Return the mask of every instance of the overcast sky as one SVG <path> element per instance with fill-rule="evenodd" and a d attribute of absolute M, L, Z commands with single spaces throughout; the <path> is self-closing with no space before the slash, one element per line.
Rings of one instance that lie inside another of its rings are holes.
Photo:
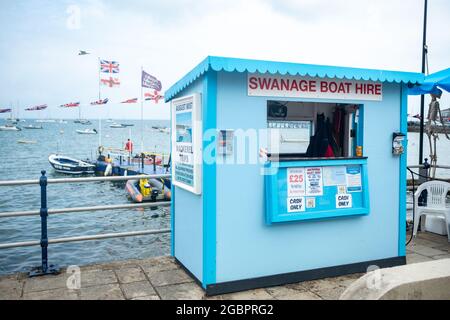
<path fill-rule="evenodd" d="M 98 97 L 98 75 L 97 58 L 116 60 L 120 63 L 120 88 L 110 89 L 103 87 L 101 95 L 115 102 L 140 96 L 140 67 L 162 80 L 164 91 L 208 55 L 332 65 L 420 72 L 423 11 L 423 0 L 320 0 L 245 0 L 240 1 L 224 0 L 167 0 L 163 1 L 135 0 L 26 1 L 18 0 L 0 2 L 0 91 L 0 108 L 7 107 L 12 103 L 17 114 L 17 102 L 21 108 L 47 103 L 51 109 L 40 114 L 20 111 L 20 116 L 65 118 L 78 117 L 78 110 L 57 109 L 57 105 L 81 100 L 83 117 L 140 118 L 140 105 L 109 104 L 107 108 L 86 106 Z M 448 0 L 429 0 L 428 40 L 430 73 L 450 67 L 450 9 Z M 163 103 L 145 102 L 145 119 L 168 119 L 170 107 Z M 410 113 L 418 113 L 420 98 L 409 98 Z M 441 101 L 442 109 L 450 107 L 449 93 L 445 93 Z M 79 49 L 90 51 L 91 55 L 77 56 Z"/>

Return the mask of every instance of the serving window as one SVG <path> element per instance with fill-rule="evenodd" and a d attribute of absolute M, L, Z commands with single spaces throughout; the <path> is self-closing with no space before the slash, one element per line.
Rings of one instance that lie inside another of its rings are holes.
<path fill-rule="evenodd" d="M 269 131 L 268 152 L 270 156 L 279 156 L 281 159 L 285 157 L 306 158 L 350 158 L 356 156 L 356 145 L 362 145 L 361 133 L 358 138 L 358 131 L 363 129 L 357 124 L 363 107 L 353 104 L 321 103 L 281 101 L 269 100 L 267 104 L 267 126 Z"/>

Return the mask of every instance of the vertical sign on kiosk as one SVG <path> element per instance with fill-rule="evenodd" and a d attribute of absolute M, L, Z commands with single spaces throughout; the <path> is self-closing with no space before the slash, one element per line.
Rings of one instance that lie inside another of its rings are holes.
<path fill-rule="evenodd" d="M 200 94 L 196 94 L 172 100 L 172 184 L 196 194 L 201 194 L 202 190 L 201 186 L 202 140 L 201 103 Z"/>

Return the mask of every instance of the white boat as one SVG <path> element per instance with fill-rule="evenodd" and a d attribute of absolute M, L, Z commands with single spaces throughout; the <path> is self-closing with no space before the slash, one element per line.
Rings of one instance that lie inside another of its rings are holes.
<path fill-rule="evenodd" d="M 81 160 L 76 159 L 66 156 L 54 154 L 51 154 L 48 159 L 53 168 L 58 172 L 62 173 L 73 174 L 94 173 L 95 165 L 86 162 Z"/>
<path fill-rule="evenodd" d="M 58 121 L 58 123 L 63 124 L 67 124 L 67 121 L 61 119 L 61 120 Z"/>
<path fill-rule="evenodd" d="M 18 127 L 14 125 L 11 124 L 7 124 L 3 126 L 0 126 L 0 131 L 20 131 L 22 130 Z"/>
<path fill-rule="evenodd" d="M 16 141 L 18 142 L 16 143 L 23 144 L 35 144 L 38 142 L 34 140 L 27 140 L 21 139 Z"/>
<path fill-rule="evenodd" d="M 113 123 L 115 121 L 111 119 L 107 119 L 106 122 L 111 123 Z"/>
<path fill-rule="evenodd" d="M 160 128 L 159 131 L 159 132 L 164 133 L 170 133 L 170 128 L 166 128 L 168 127 L 164 128 Z"/>
<path fill-rule="evenodd" d="M 25 126 L 22 128 L 27 129 L 43 129 L 43 128 L 40 124 L 39 126 L 30 124 L 30 125 Z"/>
<path fill-rule="evenodd" d="M 96 129 L 85 129 L 83 130 L 77 130 L 75 131 L 79 134 L 96 134 L 98 133 Z"/>
<path fill-rule="evenodd" d="M 113 128 L 125 128 L 125 126 L 121 124 L 115 123 L 112 124 L 108 127 Z"/>
<path fill-rule="evenodd" d="M 37 121 L 35 122 L 42 123 L 54 123 L 57 121 L 53 119 L 39 119 L 34 121 Z"/>

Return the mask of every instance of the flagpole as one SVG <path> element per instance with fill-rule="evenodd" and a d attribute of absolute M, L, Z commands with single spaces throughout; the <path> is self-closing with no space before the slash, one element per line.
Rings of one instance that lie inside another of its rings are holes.
<path fill-rule="evenodd" d="M 141 91 L 141 153 L 145 152 L 144 151 L 144 137 L 143 130 L 144 132 L 143 121 L 143 89 L 142 82 L 143 66 L 141 66 L 141 85 L 140 83 Z"/>
<path fill-rule="evenodd" d="M 99 101 L 101 100 L 101 75 L 100 68 L 101 70 L 100 63 L 100 57 L 98 57 L 98 85 L 99 93 L 98 91 Z M 98 141 L 99 147 L 100 147 L 102 143 L 101 136 L 102 132 L 101 127 L 101 114 L 99 111 L 99 143 Z"/>

